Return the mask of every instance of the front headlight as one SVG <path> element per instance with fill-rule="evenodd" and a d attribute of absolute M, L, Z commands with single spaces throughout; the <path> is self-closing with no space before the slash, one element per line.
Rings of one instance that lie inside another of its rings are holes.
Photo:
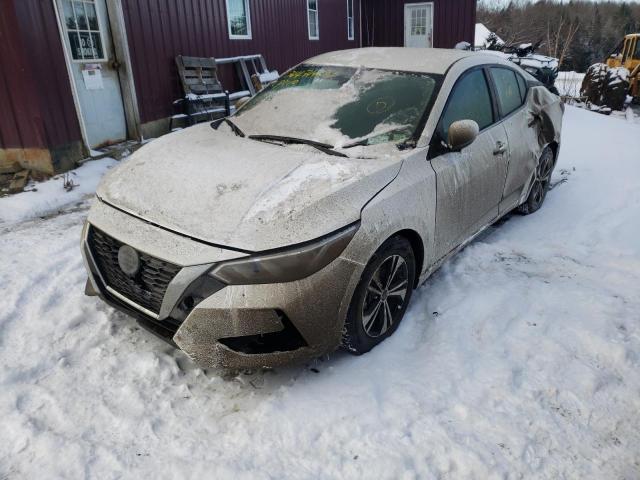
<path fill-rule="evenodd" d="M 226 262 L 214 267 L 208 274 L 230 285 L 260 284 L 289 282 L 302 279 L 311 275 L 329 264 L 341 254 L 354 236 L 360 223 L 349 226 L 320 239 L 269 254 Z"/>

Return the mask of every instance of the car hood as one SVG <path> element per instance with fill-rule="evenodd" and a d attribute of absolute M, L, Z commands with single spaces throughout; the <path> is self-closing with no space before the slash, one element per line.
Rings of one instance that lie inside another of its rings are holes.
<path fill-rule="evenodd" d="M 399 156 L 363 159 L 330 156 L 306 146 L 292 145 L 283 147 L 234 136 L 225 125 L 215 132 L 208 124 L 201 124 L 162 137 L 144 146 L 106 176 L 96 194 L 103 201 L 140 218 L 176 232 L 214 244 L 250 251 L 262 251 L 312 240 L 358 220 L 363 206 L 396 176 L 401 165 Z"/>

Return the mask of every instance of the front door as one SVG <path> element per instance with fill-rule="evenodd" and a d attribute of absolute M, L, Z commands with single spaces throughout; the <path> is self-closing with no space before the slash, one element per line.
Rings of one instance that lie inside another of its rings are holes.
<path fill-rule="evenodd" d="M 440 139 L 446 139 L 449 126 L 456 121 L 466 119 L 474 120 L 481 130 L 475 142 L 458 152 L 445 151 L 430 160 L 437 177 L 436 200 L 436 258 L 441 258 L 453 249 L 464 242 L 497 217 L 499 203 L 502 197 L 507 166 L 508 154 L 508 139 L 503 125 L 497 122 L 498 118 L 495 114 L 485 72 L 479 68 L 466 72 L 456 83 L 441 117 L 431 148 L 437 149 Z"/>
<path fill-rule="evenodd" d="M 73 81 L 75 85 L 83 123 L 85 128 L 88 146 L 94 148 L 118 142 L 126 139 L 126 126 L 125 115 L 113 48 L 105 0 L 57 0 L 64 41 Z"/>
<path fill-rule="evenodd" d="M 433 15 L 433 3 L 411 3 L 404 6 L 404 19 L 405 41 L 405 47 L 416 47 L 421 48 L 428 47 L 432 47 Z"/>

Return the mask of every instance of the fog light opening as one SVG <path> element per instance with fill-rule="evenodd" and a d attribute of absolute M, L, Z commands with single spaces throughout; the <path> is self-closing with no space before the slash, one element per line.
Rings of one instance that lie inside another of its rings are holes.
<path fill-rule="evenodd" d="M 219 342 L 234 351 L 246 354 L 263 354 L 293 351 L 309 345 L 284 313 L 280 311 L 276 312 L 283 325 L 283 329 L 277 332 L 236 337 L 232 337 L 220 339 Z"/>

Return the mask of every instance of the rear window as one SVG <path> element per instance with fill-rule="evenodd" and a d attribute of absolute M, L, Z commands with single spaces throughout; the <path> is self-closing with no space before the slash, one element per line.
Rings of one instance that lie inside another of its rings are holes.
<path fill-rule="evenodd" d="M 498 101 L 502 115 L 505 116 L 516 110 L 518 108 L 523 104 L 523 99 L 521 96 L 517 78 L 515 72 L 510 69 L 492 67 L 491 70 L 492 76 L 494 80 Z"/>
<path fill-rule="evenodd" d="M 516 75 L 516 76 L 520 90 L 520 95 L 523 102 L 525 101 L 527 92 L 527 88 L 526 83 L 524 79 L 521 75 L 517 74 Z"/>

